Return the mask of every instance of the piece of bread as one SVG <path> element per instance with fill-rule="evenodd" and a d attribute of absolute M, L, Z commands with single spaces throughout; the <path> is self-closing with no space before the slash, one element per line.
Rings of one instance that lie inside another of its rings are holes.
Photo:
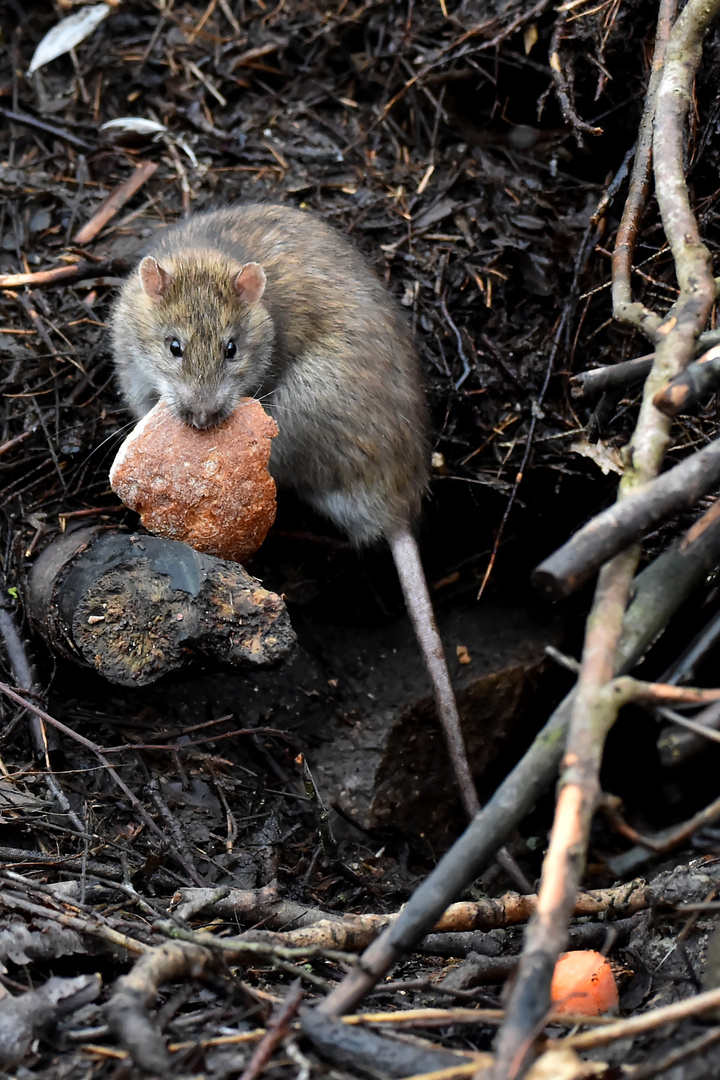
<path fill-rule="evenodd" d="M 268 471 L 271 440 L 279 431 L 275 422 L 254 398 L 242 399 L 231 416 L 220 425 L 205 430 L 194 429 L 173 416 L 165 402 L 161 400 L 135 427 L 121 446 L 110 471 L 110 485 L 127 506 L 139 513 L 144 527 L 156 535 L 186 543 L 200 551 L 234 561 L 245 561 L 260 547 L 276 514 L 276 486 Z"/>

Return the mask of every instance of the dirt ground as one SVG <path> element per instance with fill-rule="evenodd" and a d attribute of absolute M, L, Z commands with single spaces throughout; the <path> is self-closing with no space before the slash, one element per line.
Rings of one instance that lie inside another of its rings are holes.
<path fill-rule="evenodd" d="M 109 490 L 108 471 L 128 419 L 115 386 L 106 324 L 115 291 L 153 233 L 186 213 L 243 200 L 278 200 L 318 214 L 355 242 L 401 304 L 416 334 L 433 422 L 433 475 L 418 535 L 459 698 L 481 800 L 491 795 L 573 681 L 545 646 L 578 656 L 591 589 L 553 605 L 530 588 L 530 570 L 615 496 L 620 455 L 638 409 L 638 385 L 598 399 L 572 397 L 569 378 L 579 371 L 644 355 L 645 341 L 611 321 L 610 257 L 624 196 L 622 165 L 634 143 L 646 91 L 656 6 L 627 0 L 574 8 L 559 38 L 573 109 L 597 135 L 572 125 L 559 102 L 550 55 L 560 16 L 550 4 L 284 0 L 274 3 L 124 0 L 73 50 L 26 74 L 42 36 L 80 5 L 5 2 L 0 77 L 0 275 L 82 265 L 85 276 L 0 289 L 0 515 L 4 611 L 19 629 L 30 682 L 23 683 L 10 652 L 2 656 L 2 680 L 87 741 L 82 745 L 0 694 L 0 753 L 0 983 L 12 997 L 58 978 L 103 979 L 61 1009 L 56 1002 L 6 1064 L 9 1076 L 46 1079 L 144 1076 L 104 1011 L 114 984 L 146 946 L 159 944 L 173 896 L 181 927 L 227 936 L 244 929 L 297 930 L 301 911 L 337 916 L 395 913 L 463 828 L 463 819 L 390 555 L 382 546 L 360 553 L 290 493 L 280 492 L 277 522 L 247 569 L 286 600 L 299 649 L 277 668 L 230 670 L 200 657 L 153 685 L 122 687 L 52 652 L 26 613 L 27 578 L 39 554 L 68 527 L 90 524 L 133 532 L 138 523 Z M 697 992 L 713 914 L 680 912 L 677 905 L 716 896 L 718 835 L 710 823 L 671 853 L 622 863 L 633 843 L 598 815 L 585 882 L 588 890 L 614 887 L 638 874 L 654 879 L 652 900 L 636 911 L 580 919 L 572 938 L 611 952 L 623 1016 Z M 244 1074 L 262 1028 L 298 976 L 310 1001 L 343 976 L 343 963 L 326 943 L 308 959 L 260 956 L 165 979 L 149 1004 L 172 1049 L 174 1075 L 221 1078 Z M 718 796 L 716 747 L 668 769 L 656 746 L 660 716 L 629 708 L 608 743 L 602 780 L 633 828 L 648 834 L 685 820 Z M 522 945 L 522 927 L 500 923 L 424 944 L 369 1001 L 371 1009 L 501 1007 L 502 986 Z M 710 251 L 718 247 L 718 28 L 708 34 L 686 155 L 693 200 Z M 296 1033 L 269 1050 L 266 1075 L 411 1075 L 410 1065 L 381 1068 L 366 1046 L 329 1059 Z M 664 311 L 677 295 L 672 265 L 651 197 L 636 252 L 636 295 Z M 644 661 L 643 677 L 659 679 L 717 612 L 718 592 L 711 576 Z M 498 1020 L 489 1014 L 471 1025 L 458 1014 L 424 1030 L 424 1045 L 482 1053 L 491 1050 Z M 675 1035 L 661 1029 L 597 1052 L 620 1077 L 640 1062 L 667 1066 Z M 554 804 L 549 790 L 509 845 L 525 876 L 536 883 Z M 717 421 L 715 397 L 676 424 L 672 461 L 711 439 Z M 672 1077 L 718 1075 L 707 1027 L 688 1020 L 680 1041 L 706 1040 Z M 143 180 L 89 240 L 79 230 L 144 165 Z M 467 895 L 473 901 L 502 896 L 517 885 L 493 864 Z M 693 519 L 688 513 L 659 528 L 645 542 L 648 559 Z M 299 755 L 309 763 L 332 830 L 303 783 Z M 712 686 L 716 654 L 709 648 L 694 677 Z M 154 122 L 153 131 L 104 126 L 126 116 Z M 245 890 L 246 908 L 222 906 L 229 890 Z M 592 215 L 608 190 L 612 198 L 598 221 Z M 478 601 L 496 542 L 492 573 Z M 103 748 L 111 775 L 90 744 Z"/>

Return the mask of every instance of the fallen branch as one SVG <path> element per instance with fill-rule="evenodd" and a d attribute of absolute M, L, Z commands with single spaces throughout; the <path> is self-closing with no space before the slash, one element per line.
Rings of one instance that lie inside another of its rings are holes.
<path fill-rule="evenodd" d="M 34 901 L 19 893 L 22 885 L 6 874 L 1 895 L 3 908 L 14 910 L 34 918 L 56 921 L 60 926 L 73 929 L 103 941 L 132 955 L 142 954 L 150 948 L 139 940 L 132 938 L 110 926 L 107 919 L 100 915 L 86 915 L 80 912 L 70 915 L 61 901 L 54 898 L 50 901 L 46 896 L 41 897 L 42 903 Z"/>
<path fill-rule="evenodd" d="M 433 1047 L 411 1044 L 366 1030 L 356 1025 L 351 1025 L 332 1018 L 315 1009 L 304 1008 L 300 1016 L 302 1030 L 322 1056 L 337 1065 L 358 1068 L 367 1073 L 391 1077 L 409 1077 L 450 1069 L 455 1073 L 458 1068 L 467 1065 L 476 1070 L 489 1065 L 492 1060 L 491 1055 L 474 1052 L 465 1054 Z"/>
<path fill-rule="evenodd" d="M 160 985 L 178 979 L 197 978 L 215 969 L 217 965 L 217 957 L 213 952 L 187 943 L 168 942 L 147 952 L 135 963 L 131 971 L 117 980 L 106 1010 L 108 1024 L 122 1045 L 129 1053 L 137 1066 L 150 1072 L 164 1074 L 170 1070 L 171 1059 L 165 1048 L 162 1036 L 148 1014 L 148 1006 L 155 1001 Z"/>
<path fill-rule="evenodd" d="M 570 382 L 572 397 L 584 397 L 605 392 L 614 389 L 621 389 L 644 381 L 652 368 L 653 354 L 649 354 L 635 359 L 579 373 L 571 377 Z"/>
<path fill-rule="evenodd" d="M 353 951 L 364 948 L 386 928 L 401 917 L 401 913 L 379 915 L 370 913 L 333 918 L 320 911 L 317 920 L 304 927 L 282 932 L 252 930 L 236 935 L 219 938 L 205 931 L 181 931 L 175 923 L 159 922 L 156 928 L 173 936 L 181 934 L 183 939 L 204 947 L 218 948 L 232 954 L 235 963 L 255 962 L 264 949 L 268 955 L 274 950 L 285 950 L 283 957 L 294 959 L 303 956 Z M 461 902 L 449 905 L 429 930 L 434 935 L 453 934 L 498 929 L 526 922 L 535 911 L 537 896 L 510 892 L 496 898 L 475 902 Z M 614 888 L 579 892 L 572 913 L 579 918 L 609 912 L 615 917 L 628 916 L 647 907 L 651 896 L 648 886 L 641 880 Z M 237 907 L 224 905 L 221 909 L 226 916 L 236 921 L 240 918 L 253 920 L 253 909 L 239 911 Z"/>
<path fill-rule="evenodd" d="M 20 1062 L 35 1041 L 62 1016 L 66 1016 L 97 999 L 101 991 L 101 980 L 99 975 L 84 975 L 74 978 L 51 977 L 41 986 L 16 997 L 8 995 L 0 998 L 0 1065 L 11 1067 Z"/>
<path fill-rule="evenodd" d="M 131 265 L 129 260 L 121 258 L 94 261 L 89 259 L 47 270 L 23 273 L 0 275 L 0 288 L 12 289 L 27 285 L 34 287 L 59 284 L 91 278 L 124 277 Z"/>
<path fill-rule="evenodd" d="M 691 363 L 674 379 L 654 396 L 654 406 L 667 415 L 673 417 L 688 410 L 713 392 L 720 384 L 720 346 L 715 346 L 697 360 Z"/>
<path fill-rule="evenodd" d="M 533 571 L 532 582 L 539 590 L 556 597 L 568 596 L 585 582 L 605 562 L 667 517 L 683 509 L 691 508 L 704 495 L 720 483 L 720 440 L 719 438 L 654 480 L 634 489 L 633 493 L 599 514 L 584 526 L 565 544 L 545 560 Z"/>
<path fill-rule="evenodd" d="M 720 988 L 692 996 L 684 1000 L 591 1030 L 566 1037 L 560 1041 L 560 1045 L 579 1051 L 586 1051 L 622 1039 L 631 1039 L 642 1033 L 656 1030 L 661 1026 L 704 1014 L 713 1009 L 720 1007 Z"/>
<path fill-rule="evenodd" d="M 631 276 L 632 260 L 640 220 L 648 197 L 651 172 L 653 129 L 658 92 L 670 30 L 677 8 L 677 0 L 662 0 L 659 10 L 652 67 L 635 149 L 635 154 L 626 202 L 616 237 L 612 260 L 612 294 L 613 316 L 616 320 L 639 328 L 654 344 L 661 324 L 660 316 L 632 298 Z"/>
<path fill-rule="evenodd" d="M 624 676 L 608 682 L 602 692 L 613 699 L 616 708 L 635 702 L 659 704 L 666 703 L 700 705 L 720 701 L 720 689 L 704 689 L 678 686 L 665 683 L 650 683 Z"/>
<path fill-rule="evenodd" d="M 156 171 L 159 165 L 155 162 L 145 161 L 136 166 L 134 173 L 102 202 L 91 218 L 78 232 L 74 238 L 74 243 L 82 245 L 94 239 L 101 230 L 130 199 L 152 176 Z"/>
<path fill-rule="evenodd" d="M 632 665 L 632 658 L 640 649 L 640 654 L 645 652 L 668 623 L 675 612 L 700 582 L 720 561 L 720 501 L 716 501 L 691 527 L 688 531 L 644 569 L 633 582 L 633 598 L 624 616 L 616 667 L 617 672 L 627 672 Z"/>
<path fill-rule="evenodd" d="M 653 354 L 648 354 L 632 360 L 617 363 L 578 373 L 569 379 L 572 397 L 588 397 L 608 390 L 622 389 L 644 380 L 652 368 Z M 702 354 L 707 351 L 713 351 L 720 343 L 720 330 L 708 330 L 699 335 L 696 348 L 698 359 L 694 361 L 685 369 L 686 373 L 703 363 L 704 358 Z M 668 412 L 662 407 L 660 395 L 653 404 L 662 411 Z M 681 374 L 670 386 L 674 385 L 682 378 Z"/>
<path fill-rule="evenodd" d="M 720 797 L 685 822 L 665 829 L 651 836 L 640 833 L 627 824 L 611 801 L 607 801 L 603 806 L 603 812 L 609 823 L 622 835 L 636 845 L 636 850 L 632 849 L 623 853 L 620 857 L 626 862 L 632 864 L 636 857 L 644 859 L 648 852 L 664 854 L 687 842 L 698 830 L 715 822 L 720 816 Z"/>
<path fill-rule="evenodd" d="M 409 901 L 395 923 L 387 927 L 362 956 L 362 968 L 350 972 L 320 1008 L 335 1015 L 354 1008 L 396 961 L 429 931 L 451 901 L 474 880 L 541 795 L 548 789 L 555 779 L 562 756 L 574 691 L 560 704 L 519 763 L 506 778 L 476 818 Z M 625 614 L 617 656 L 617 672 L 628 671 L 642 656 L 695 586 L 701 583 L 720 552 L 720 512 L 708 522 L 701 518 L 684 537 L 650 564 L 636 579 L 634 599 Z"/>
<path fill-rule="evenodd" d="M 291 1028 L 291 1021 L 297 1013 L 303 996 L 302 984 L 297 980 L 290 989 L 278 1013 L 270 1022 L 263 1036 L 241 1076 L 240 1080 L 256 1080 L 261 1074 L 278 1043 L 290 1034 Z"/>
<path fill-rule="evenodd" d="M 720 704 L 714 704 L 707 707 L 691 719 L 668 709 L 659 709 L 660 715 L 671 721 L 670 725 L 662 731 L 657 741 L 657 745 L 661 764 L 665 767 L 674 767 L 684 762 L 707 747 L 708 740 L 720 743 Z"/>

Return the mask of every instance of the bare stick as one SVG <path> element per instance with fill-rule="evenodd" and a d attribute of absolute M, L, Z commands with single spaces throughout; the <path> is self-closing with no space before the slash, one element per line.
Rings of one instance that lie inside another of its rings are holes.
<path fill-rule="evenodd" d="M 621 1039 L 629 1039 L 648 1031 L 652 1031 L 665 1024 L 672 1023 L 705 1013 L 711 1009 L 720 1007 L 720 989 L 714 989 L 654 1010 L 592 1030 L 569 1036 L 556 1045 L 571 1047 L 577 1051 L 585 1051 Z"/>
<path fill-rule="evenodd" d="M 145 161 L 138 165 L 132 175 L 105 199 L 89 221 L 81 228 L 74 238 L 74 242 L 78 244 L 85 244 L 94 239 L 101 230 L 145 183 L 154 174 L 158 167 L 157 162 Z"/>
<path fill-rule="evenodd" d="M 291 987 L 283 1002 L 279 1011 L 271 1021 L 266 1031 L 241 1076 L 241 1080 L 257 1080 L 270 1058 L 274 1049 L 281 1040 L 290 1034 L 291 1027 L 290 1022 L 297 1014 L 303 995 L 302 985 L 299 978 Z"/>
<path fill-rule="evenodd" d="M 107 1007 L 107 1017 L 110 1028 L 138 1066 L 149 1072 L 167 1075 L 172 1064 L 160 1032 L 149 1015 L 148 1008 L 154 1002 L 161 984 L 180 978 L 195 978 L 217 967 L 217 956 L 209 950 L 182 942 L 167 942 L 162 945 L 148 950 L 136 963 L 130 972 L 117 980 Z"/>
<path fill-rule="evenodd" d="M 24 273 L 0 275 L 0 288 L 13 289 L 24 285 L 37 286 L 49 286 L 86 278 L 101 278 L 107 276 L 113 276 L 124 275 L 129 268 L 130 262 L 126 259 L 118 258 L 109 260 L 84 260 L 71 264 L 40 271 Z"/>
<path fill-rule="evenodd" d="M 667 703 L 697 705 L 708 704 L 720 700 L 720 689 L 703 689 L 663 683 L 650 683 L 625 676 L 614 680 L 609 688 L 621 706 L 633 702 L 659 704 Z"/>
<path fill-rule="evenodd" d="M 661 732 L 657 740 L 660 762 L 666 768 L 676 767 L 706 748 L 708 740 L 720 743 L 720 704 L 714 704 L 707 707 L 691 719 L 667 708 L 658 709 L 658 714 L 672 723 Z"/>
<path fill-rule="evenodd" d="M 37 129 L 62 139 L 71 144 L 85 150 L 91 150 L 96 149 L 93 145 L 65 130 L 33 116 L 6 109 L 1 109 L 2 114 L 13 122 Z"/>
<path fill-rule="evenodd" d="M 638 575 L 633 585 L 634 596 L 625 614 L 616 667 L 616 671 L 629 671 L 631 654 L 643 655 L 655 639 L 652 627 L 666 626 L 673 614 L 694 588 L 717 563 L 720 556 L 720 501 L 716 501 L 675 543 L 652 562 Z"/>
<path fill-rule="evenodd" d="M 649 373 L 652 367 L 653 353 L 630 360 L 578 373 L 570 378 L 570 385 L 572 396 L 581 398 L 604 392 L 610 389 L 621 389 L 643 380 Z M 698 335 L 696 354 L 699 358 L 687 367 L 686 372 L 693 377 L 697 387 L 697 392 L 683 402 L 683 408 L 695 401 L 700 395 L 701 380 L 706 379 L 708 384 L 702 382 L 702 394 L 716 384 L 710 381 L 710 375 L 700 371 L 700 365 L 711 358 L 710 354 L 720 342 L 720 330 L 710 330 Z M 665 406 L 665 392 L 660 392 L 654 402 L 655 406 L 668 415 L 675 415 L 679 409 L 674 411 Z M 678 376 L 671 385 L 671 388 L 678 384 L 682 376 Z"/>
<path fill-rule="evenodd" d="M 571 85 L 563 69 L 560 54 L 560 44 L 564 33 L 567 16 L 567 8 L 561 8 L 554 25 L 550 48 L 549 64 L 557 98 L 565 121 L 572 126 L 579 146 L 584 145 L 579 132 L 595 135 L 603 135 L 603 129 L 589 124 L 577 114 L 574 105 Z"/>
<path fill-rule="evenodd" d="M 640 833 L 625 822 L 614 805 L 604 805 L 603 814 L 617 831 L 636 845 L 642 851 L 625 851 L 621 858 L 632 860 L 635 853 L 639 857 L 649 852 L 663 854 L 684 843 L 699 829 L 715 821 L 720 815 L 720 799 L 716 799 L 688 820 L 678 825 L 667 828 L 651 836 Z"/>
<path fill-rule="evenodd" d="M 637 143 L 627 198 L 616 239 L 612 263 L 612 298 L 614 319 L 639 327 L 654 343 L 661 321 L 660 317 L 642 304 L 632 300 L 631 276 L 632 257 L 640 219 L 648 196 L 652 155 L 653 124 L 659 83 L 671 26 L 677 9 L 677 0 L 662 0 L 659 11 L 652 68 Z"/>
<path fill-rule="evenodd" d="M 639 551 L 634 548 L 618 556 L 602 570 L 587 630 L 582 666 L 569 729 L 562 789 L 560 793 L 548 850 L 544 862 L 536 913 L 530 924 L 506 1018 L 498 1040 L 495 1077 L 513 1077 L 521 1073 L 537 1030 L 548 1010 L 551 980 L 556 961 L 566 942 L 571 909 L 584 867 L 587 838 L 600 789 L 598 778 L 605 738 L 617 715 L 616 703 L 607 691 L 622 624 L 622 618 Z"/>
<path fill-rule="evenodd" d="M 468 761 L 454 692 L 441 639 L 438 630 L 416 542 L 408 529 L 400 529 L 388 538 L 408 609 L 423 656 L 435 699 L 438 715 L 440 719 L 463 806 L 470 820 L 478 813 L 480 807 Z M 515 861 L 504 847 L 497 852 L 498 862 L 522 891 L 530 892 L 531 888 Z"/>
<path fill-rule="evenodd" d="M 615 504 L 588 522 L 565 544 L 540 564 L 532 574 L 533 585 L 554 596 L 567 596 L 585 582 L 603 563 L 665 518 L 682 509 L 692 507 L 702 495 L 715 488 L 720 480 L 720 438 L 642 488 L 630 497 Z"/>
<path fill-rule="evenodd" d="M 646 378 L 652 367 L 653 353 L 627 361 L 579 373 L 571 377 L 570 382 L 572 397 L 584 397 L 605 392 L 610 389 L 620 389 L 642 381 Z"/>
<path fill-rule="evenodd" d="M 720 346 L 715 346 L 697 360 L 691 363 L 674 379 L 656 394 L 654 400 L 655 406 L 667 415 L 673 417 L 695 405 L 712 392 L 720 383 Z"/>

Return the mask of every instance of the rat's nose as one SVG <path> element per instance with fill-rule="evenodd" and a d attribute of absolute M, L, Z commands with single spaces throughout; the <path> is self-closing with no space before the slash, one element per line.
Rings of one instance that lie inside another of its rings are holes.
<path fill-rule="evenodd" d="M 185 407 L 181 409 L 180 416 L 181 420 L 187 425 L 195 428 L 204 430 L 218 425 L 225 417 L 225 413 L 216 407 L 208 406 L 198 406 L 196 407 Z"/>

